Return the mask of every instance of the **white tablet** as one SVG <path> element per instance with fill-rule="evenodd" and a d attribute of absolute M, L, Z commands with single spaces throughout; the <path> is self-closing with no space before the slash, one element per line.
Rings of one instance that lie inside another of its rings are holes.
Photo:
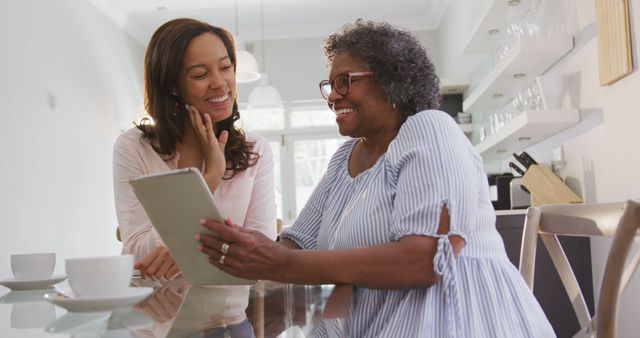
<path fill-rule="evenodd" d="M 203 177 L 196 168 L 185 168 L 158 174 L 137 177 L 130 180 L 130 185 L 147 214 L 151 222 L 168 248 L 186 280 L 192 285 L 230 285 L 251 284 L 256 281 L 236 277 L 220 270 L 208 262 L 208 256 L 197 250 L 198 243 L 195 239 L 195 234 L 209 231 L 198 222 L 202 218 L 224 220 Z"/>

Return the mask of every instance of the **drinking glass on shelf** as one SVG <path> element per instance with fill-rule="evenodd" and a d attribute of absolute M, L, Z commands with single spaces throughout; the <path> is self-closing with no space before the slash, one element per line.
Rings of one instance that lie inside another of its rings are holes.
<path fill-rule="evenodd" d="M 497 126 L 495 113 L 490 113 L 489 116 L 489 124 L 487 132 L 486 130 L 487 137 L 491 136 L 491 135 L 495 134 L 496 130 L 496 124 Z"/>
<path fill-rule="evenodd" d="M 515 110 L 519 113 L 525 110 L 528 104 L 526 94 L 527 82 L 527 76 L 521 73 L 519 74 L 514 74 L 513 76 L 516 81 L 516 85 L 514 87 L 514 92 L 512 101 L 512 105 Z"/>
<path fill-rule="evenodd" d="M 503 59 L 508 53 L 514 43 L 524 37 L 548 37 L 568 34 L 566 15 L 568 5 L 567 1 L 551 0 L 521 0 L 519 1 L 509 1 L 506 16 L 507 17 L 506 28 L 503 40 L 495 52 L 494 57 L 496 63 Z"/>
<path fill-rule="evenodd" d="M 531 84 L 526 88 L 524 96 L 526 104 L 525 105 L 525 109 L 528 110 L 537 110 L 535 96 L 534 90 Z"/>
<path fill-rule="evenodd" d="M 540 109 L 559 109 L 561 106 L 563 97 L 566 91 L 566 78 L 564 74 L 560 73 L 548 73 L 536 78 L 536 85 L 539 95 L 538 97 Z"/>
<path fill-rule="evenodd" d="M 507 10 L 506 32 L 500 46 L 497 50 L 494 57 L 497 63 L 505 57 L 513 44 L 521 37 L 523 33 L 522 20 L 522 8 L 520 4 L 514 4 L 510 4 Z"/>
<path fill-rule="evenodd" d="M 541 2 L 539 6 L 539 21 L 542 28 L 541 35 L 548 37 L 566 35 L 567 33 L 567 28 L 566 26 L 567 22 L 566 18 L 567 8 L 567 1 L 547 0 L 542 1 L 537 0 Z"/>
<path fill-rule="evenodd" d="M 474 145 L 479 143 L 485 140 L 486 138 L 486 128 L 484 124 L 477 124 L 474 128 L 474 130 L 472 134 L 472 142 Z"/>
<path fill-rule="evenodd" d="M 521 3 L 520 6 L 523 6 L 522 22 L 521 24 L 523 27 L 523 35 L 531 37 L 538 36 L 540 33 L 539 15 L 540 1 L 542 0 L 528 0 L 525 4 Z"/>
<path fill-rule="evenodd" d="M 523 23 L 523 18 L 526 11 L 527 6 L 524 2 L 531 0 L 526 0 L 519 3 L 510 4 L 507 10 L 507 33 L 509 34 L 517 40 L 519 38 L 524 34 L 525 30 Z"/>
<path fill-rule="evenodd" d="M 532 82 L 530 86 L 531 96 L 531 104 L 532 110 L 543 110 L 545 109 L 543 100 L 539 85 L 539 83 L 537 79 Z"/>
<path fill-rule="evenodd" d="M 504 124 L 508 124 L 517 114 L 515 114 L 515 110 L 512 105 L 511 102 L 508 102 L 498 109 L 498 114 L 500 114 L 502 118 L 502 120 Z"/>

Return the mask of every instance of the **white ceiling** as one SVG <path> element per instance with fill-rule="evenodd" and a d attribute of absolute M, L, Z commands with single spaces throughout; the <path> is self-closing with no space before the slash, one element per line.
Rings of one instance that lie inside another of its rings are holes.
<path fill-rule="evenodd" d="M 338 30 L 341 26 L 358 18 L 384 20 L 410 30 L 436 30 L 450 0 L 134 0 L 91 0 L 93 4 L 106 14 L 118 25 L 127 31 L 142 44 L 146 45 L 153 31 L 163 23 L 175 17 L 191 17 L 206 21 L 214 25 L 226 27 L 246 41 L 260 40 L 263 32 L 265 40 L 274 39 L 326 36 Z M 261 31 L 261 7 L 263 11 L 263 20 L 264 31 Z"/>

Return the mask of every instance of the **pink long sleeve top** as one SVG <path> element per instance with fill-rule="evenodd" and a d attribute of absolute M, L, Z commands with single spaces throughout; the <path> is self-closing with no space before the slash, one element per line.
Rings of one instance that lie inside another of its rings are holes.
<path fill-rule="evenodd" d="M 153 149 L 148 140 L 142 137 L 142 132 L 135 127 L 121 134 L 114 145 L 113 162 L 114 192 L 118 223 L 123 245 L 122 254 L 134 254 L 136 260 L 141 260 L 159 245 L 163 243 L 129 185 L 129 179 L 133 177 L 164 172 L 177 169 L 180 156 L 178 152 L 169 157 L 160 155 Z M 267 140 L 254 133 L 246 132 L 247 142 L 254 142 L 252 151 L 261 155 L 256 165 L 238 173 L 231 180 L 223 180 L 214 192 L 214 199 L 225 217 L 229 217 L 235 224 L 260 231 L 271 238 L 276 238 L 276 211 L 272 152 Z"/>

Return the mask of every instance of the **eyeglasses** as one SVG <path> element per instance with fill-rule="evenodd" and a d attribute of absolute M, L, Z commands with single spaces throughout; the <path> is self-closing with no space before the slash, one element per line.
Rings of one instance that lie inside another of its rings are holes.
<path fill-rule="evenodd" d="M 345 96 L 349 91 L 352 84 L 352 78 L 365 77 L 373 75 L 374 73 L 370 71 L 364 72 L 353 72 L 343 73 L 338 75 L 332 80 L 324 80 L 319 83 L 319 87 L 322 95 L 325 100 L 327 100 L 333 89 L 342 96 Z"/>

